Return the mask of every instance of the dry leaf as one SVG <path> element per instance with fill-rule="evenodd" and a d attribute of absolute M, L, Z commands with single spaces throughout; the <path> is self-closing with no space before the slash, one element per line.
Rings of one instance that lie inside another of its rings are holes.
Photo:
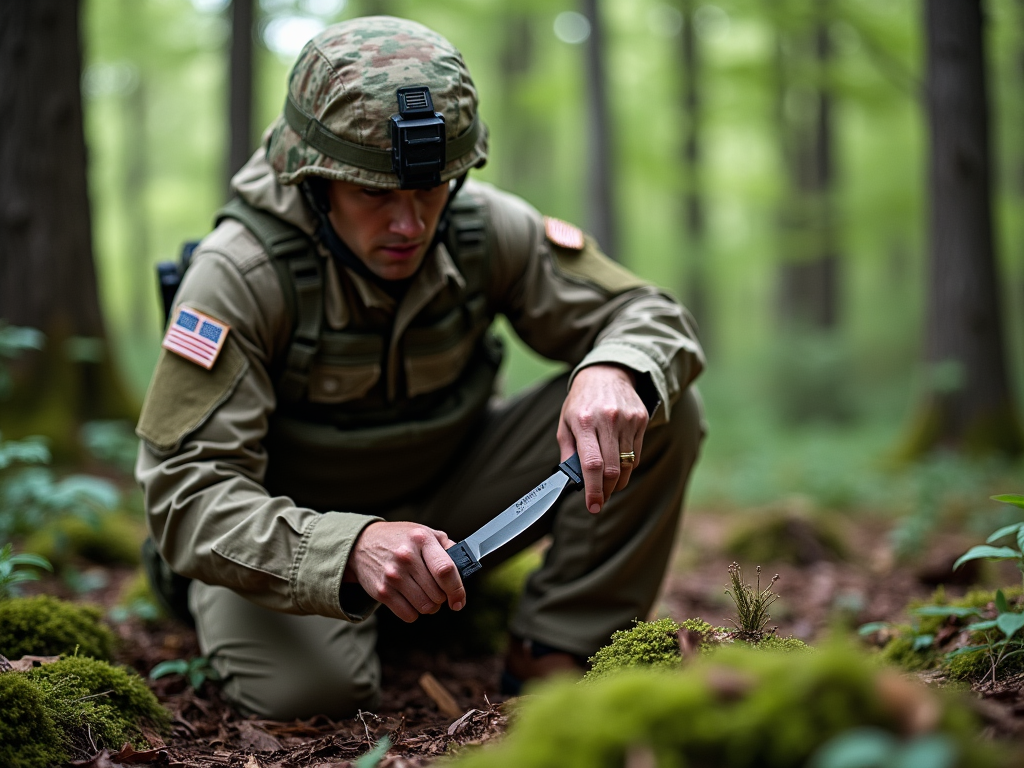
<path fill-rule="evenodd" d="M 161 746 L 151 749 L 139 751 L 135 750 L 130 743 L 125 743 L 117 753 L 111 756 L 111 760 L 115 763 L 124 764 L 148 764 L 162 762 L 167 758 L 167 746 Z"/>
<path fill-rule="evenodd" d="M 480 711 L 476 709 L 470 709 L 450 725 L 447 730 L 447 733 L 450 737 L 454 735 L 465 726 L 466 722 L 476 713 Z"/>
<path fill-rule="evenodd" d="M 941 717 L 941 707 L 934 695 L 922 685 L 918 685 L 895 673 L 887 672 L 878 676 L 875 686 L 883 707 L 896 722 L 901 732 L 905 735 L 911 736 L 929 732 L 935 729 Z"/>
<path fill-rule="evenodd" d="M 279 740 L 262 728 L 249 721 L 243 721 L 237 725 L 240 745 L 243 750 L 251 750 L 261 752 L 272 752 L 284 749 Z"/>
<path fill-rule="evenodd" d="M 245 763 L 244 768 L 261 768 L 260 764 L 255 755 L 249 755 Z"/>
<path fill-rule="evenodd" d="M 45 664 L 53 663 L 60 660 L 60 656 L 42 656 L 26 655 L 17 661 L 9 662 L 12 671 L 28 671 L 37 666 Z"/>

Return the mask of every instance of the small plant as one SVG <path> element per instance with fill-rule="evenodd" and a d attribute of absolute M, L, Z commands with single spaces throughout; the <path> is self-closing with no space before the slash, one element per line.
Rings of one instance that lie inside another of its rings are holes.
<path fill-rule="evenodd" d="M 767 635 L 774 634 L 775 629 L 766 632 L 765 629 L 771 618 L 768 609 L 780 596 L 772 591 L 774 586 L 781 576 L 777 574 L 773 576 L 768 586 L 761 590 L 760 583 L 761 566 L 756 567 L 757 579 L 755 587 L 743 583 L 740 565 L 734 562 L 730 565 L 728 570 L 732 581 L 732 591 L 726 590 L 736 606 L 738 620 L 732 620 L 740 639 L 757 643 Z"/>
<path fill-rule="evenodd" d="M 183 659 L 170 660 L 158 663 L 149 673 L 149 679 L 155 680 L 165 676 L 174 674 L 181 675 L 186 678 L 193 689 L 198 691 L 207 680 L 217 681 L 221 679 L 220 674 L 212 666 L 207 657 L 196 657 L 187 660 Z"/>
<path fill-rule="evenodd" d="M 8 543 L 0 551 L 0 600 L 8 599 L 18 594 L 19 584 L 29 581 L 38 580 L 39 576 L 37 572 L 28 568 L 41 568 L 52 572 L 52 566 L 46 559 L 38 555 L 29 553 L 14 554 L 13 545 Z"/>
<path fill-rule="evenodd" d="M 982 559 L 998 561 L 1003 560 L 1015 560 L 1018 569 L 1024 579 L 1024 522 L 1019 522 L 999 529 L 988 537 L 986 544 L 973 547 L 956 561 L 953 566 L 955 570 L 968 561 Z M 1009 504 L 1024 509 L 1024 495 L 1007 494 L 990 497 L 994 500 Z M 1013 536 L 1016 547 L 1004 546 L 996 547 L 990 545 L 1009 536 Z"/>

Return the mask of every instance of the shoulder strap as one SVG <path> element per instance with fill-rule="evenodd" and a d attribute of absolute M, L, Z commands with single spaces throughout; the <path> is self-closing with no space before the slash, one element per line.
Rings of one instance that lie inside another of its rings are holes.
<path fill-rule="evenodd" d="M 467 294 L 471 295 L 480 292 L 483 288 L 485 278 L 488 230 L 485 208 L 482 202 L 474 195 L 463 192 L 453 200 L 449 210 L 449 228 L 446 234 L 446 246 L 467 281 Z"/>
<path fill-rule="evenodd" d="M 257 209 L 236 197 L 227 203 L 217 214 L 217 223 L 226 218 L 236 219 L 253 234 L 270 257 L 278 277 L 289 314 L 293 322 L 293 331 L 278 384 L 278 395 L 289 401 L 298 401 L 304 398 L 308 384 L 310 366 L 319 346 L 323 315 L 323 269 L 320 258 L 311 239 L 299 229 L 266 212 Z"/>

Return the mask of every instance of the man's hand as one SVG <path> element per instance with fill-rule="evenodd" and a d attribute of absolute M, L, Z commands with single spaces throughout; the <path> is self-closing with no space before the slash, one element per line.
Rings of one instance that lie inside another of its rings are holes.
<path fill-rule="evenodd" d="M 615 490 L 626 488 L 632 471 L 639 464 L 644 433 L 648 423 L 648 413 L 635 388 L 635 375 L 626 369 L 611 365 L 598 364 L 584 368 L 576 376 L 562 408 L 557 435 L 563 461 L 578 451 L 584 478 L 586 505 L 591 513 L 597 513 Z M 632 464 L 620 462 L 620 453 L 634 452 L 635 460 Z"/>
<path fill-rule="evenodd" d="M 412 522 L 377 522 L 369 525 L 362 532 L 351 551 L 343 578 L 347 582 L 357 581 L 370 597 L 384 604 L 403 621 L 412 623 L 422 614 L 436 613 L 446 601 L 453 610 L 461 610 L 466 601 L 466 594 L 456 566 L 445 550 L 455 544 L 445 533 Z"/>

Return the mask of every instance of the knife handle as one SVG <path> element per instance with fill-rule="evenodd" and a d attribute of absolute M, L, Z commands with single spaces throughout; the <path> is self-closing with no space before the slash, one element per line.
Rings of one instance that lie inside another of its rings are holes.
<path fill-rule="evenodd" d="M 458 569 L 461 578 L 464 579 L 481 569 L 482 565 L 473 555 L 470 549 L 463 540 L 453 546 L 446 551 L 452 559 Z"/>
<path fill-rule="evenodd" d="M 582 473 L 581 465 L 578 453 L 574 453 L 571 457 L 558 465 L 557 469 L 561 471 L 569 477 L 570 481 L 573 485 L 572 490 L 578 490 L 582 488 L 584 483 Z"/>

